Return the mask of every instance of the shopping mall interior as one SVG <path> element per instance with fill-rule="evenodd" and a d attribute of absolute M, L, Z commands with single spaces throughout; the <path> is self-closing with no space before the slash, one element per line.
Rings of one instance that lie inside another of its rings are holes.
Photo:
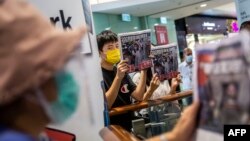
<path fill-rule="evenodd" d="M 39 93 L 35 97 L 25 98 L 32 102 L 37 98 L 44 99 L 37 101 L 51 121 L 57 119 L 59 124 L 48 123 L 42 138 L 58 141 L 137 141 L 141 140 L 156 141 L 223 141 L 227 132 L 226 124 L 238 124 L 243 125 L 250 124 L 250 96 L 245 96 L 249 91 L 250 77 L 248 65 L 250 52 L 247 45 L 250 41 L 244 31 L 240 33 L 242 24 L 250 21 L 250 0 L 69 0 L 26 0 L 41 13 L 43 18 L 52 23 L 50 28 L 45 30 L 45 23 L 40 25 L 44 30 L 49 32 L 56 27 L 66 33 L 83 26 L 87 29 L 84 37 L 67 35 L 61 42 L 59 50 L 63 50 L 63 46 L 73 46 L 73 41 L 78 41 L 79 51 L 81 63 L 69 64 L 63 72 L 72 71 L 74 77 L 79 85 L 74 85 L 69 78 L 59 76 L 63 73 L 55 74 L 55 82 L 59 88 L 59 80 L 64 81 L 64 88 L 58 89 L 58 100 L 65 93 L 65 98 L 53 106 Z M 29 14 L 16 14 L 10 17 L 19 7 L 25 11 L 29 7 L 12 0 L 0 0 L 0 46 L 5 45 L 3 42 L 19 33 L 26 33 L 24 31 L 11 34 L 11 29 L 5 31 L 8 27 L 6 23 L 12 19 L 17 22 Z M 1 102 L 5 102 L 4 95 L 5 86 L 11 90 L 8 95 L 24 89 L 12 87 L 18 85 L 26 73 L 30 73 L 43 67 L 43 63 L 29 70 L 19 69 L 22 65 L 12 62 L 15 67 L 1 71 L 3 80 L 12 79 L 13 85 L 5 84 L 0 80 L 0 92 L 0 114 L 5 114 L 1 110 L 7 107 L 15 111 L 14 106 L 1 104 Z M 29 66 L 29 63 L 39 63 L 39 59 L 54 56 L 47 68 L 37 72 L 45 75 L 39 76 L 39 83 L 35 83 L 36 76 L 32 81 L 36 90 L 40 83 L 45 84 L 45 78 L 52 75 L 51 70 L 55 71 L 62 67 L 64 61 L 56 60 L 56 56 L 68 54 L 60 51 L 53 55 L 52 50 L 42 57 L 32 55 L 33 59 L 17 57 Z M 23 53 L 36 53 L 35 49 L 30 51 L 31 47 L 36 45 L 52 47 L 60 43 L 38 43 L 38 40 L 48 42 L 60 39 L 55 36 L 60 33 L 56 31 L 48 35 L 46 39 L 42 39 L 43 35 L 32 35 L 28 37 L 36 37 L 35 41 L 28 40 L 17 45 L 20 49 L 23 44 L 29 43 L 30 48 L 19 52 L 15 48 L 16 55 Z M 36 141 L 34 140 L 22 140 L 23 136 L 15 134 L 16 140 L 5 140 L 7 129 L 10 123 L 0 117 L 0 141 Z M 237 62 L 241 56 L 245 67 L 226 66 L 225 61 Z M 25 130 L 21 126 L 26 123 L 15 124 L 29 116 L 22 116 L 9 127 Z M 0 49 L 0 67 L 10 67 L 3 64 L 1 60 L 8 61 L 3 54 L 9 51 Z M 32 19 L 39 14 L 35 14 L 27 23 L 20 23 L 15 30 L 19 30 L 20 26 L 27 25 L 23 30 L 32 26 Z M 218 75 L 220 66 L 224 72 L 237 68 L 241 73 L 234 71 Z M 16 41 L 24 40 L 25 36 L 19 35 Z M 21 72 L 15 76 L 9 76 L 15 73 L 14 68 Z M 64 106 L 58 112 L 52 111 L 60 106 Z M 77 91 L 79 95 L 76 99 L 72 94 Z M 34 21 L 34 25 L 43 20 Z M 11 26 L 15 27 L 15 22 L 11 22 Z M 13 73 L 5 73 L 4 71 L 13 71 Z M 65 119 L 70 118 L 63 123 L 59 123 Z M 28 29 L 31 33 L 36 30 Z M 241 67 L 247 71 L 240 71 Z M 240 50 L 242 45 L 245 50 Z M 43 53 L 42 48 L 38 52 Z M 11 113 L 9 115 L 20 116 Z M 27 131 L 31 131 L 27 125 Z M 31 10 L 26 12 L 32 14 Z M 30 119 L 41 119 L 36 117 Z M 56 67 L 49 67 L 58 64 Z"/>

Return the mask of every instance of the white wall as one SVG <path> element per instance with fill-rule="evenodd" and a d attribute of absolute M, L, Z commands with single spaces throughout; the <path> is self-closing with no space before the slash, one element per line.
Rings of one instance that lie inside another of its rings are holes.
<path fill-rule="evenodd" d="M 67 121 L 64 125 L 58 126 L 51 126 L 57 128 L 61 130 L 67 131 L 76 135 L 77 141 L 97 141 L 101 140 L 100 135 L 99 137 L 99 132 L 104 125 L 103 120 L 103 96 L 100 84 L 100 82 L 102 79 L 102 75 L 100 67 L 98 51 L 96 42 L 95 35 L 91 35 L 92 49 L 92 54 L 88 55 L 84 55 L 84 69 L 76 70 L 80 73 L 84 72 L 85 79 L 81 82 L 86 82 L 86 86 L 83 86 L 83 90 L 80 97 L 80 103 L 78 108 L 76 112 L 69 121 Z M 81 3 L 81 0 L 52 0 L 54 1 L 48 0 L 28 0 L 32 3 L 46 16 L 48 17 L 54 16 L 59 14 L 59 10 L 64 10 L 66 16 L 72 16 L 72 26 L 79 26 L 84 24 L 84 18 L 83 11 Z M 83 47 L 89 47 L 88 40 L 84 40 L 84 44 Z"/>

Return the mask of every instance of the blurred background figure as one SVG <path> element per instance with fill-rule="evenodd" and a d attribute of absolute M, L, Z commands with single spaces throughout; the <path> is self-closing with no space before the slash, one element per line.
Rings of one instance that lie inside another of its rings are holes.
<path fill-rule="evenodd" d="M 193 88 L 192 85 L 192 77 L 193 61 L 193 54 L 191 49 L 189 48 L 185 48 L 184 51 L 184 60 L 179 66 L 179 70 L 182 80 L 181 88 L 183 92 L 183 90 L 189 90 Z M 184 106 L 190 105 L 192 102 L 192 97 L 188 97 L 190 98 L 186 98 L 182 100 Z"/>
<path fill-rule="evenodd" d="M 66 69 L 67 64 L 73 61 L 80 61 L 74 56 L 73 58 L 72 54 L 76 49 L 86 29 L 79 29 L 76 31 L 65 32 L 61 30 L 54 28 L 49 21 L 43 18 L 38 11 L 25 1 L 7 0 L 2 0 L 0 4 L 0 71 L 0 130 L 0 141 L 37 141 L 40 135 L 44 130 L 47 124 L 51 123 L 56 124 L 60 124 L 64 122 L 73 114 L 77 107 L 79 92 L 80 87 L 73 74 L 69 69 Z"/>

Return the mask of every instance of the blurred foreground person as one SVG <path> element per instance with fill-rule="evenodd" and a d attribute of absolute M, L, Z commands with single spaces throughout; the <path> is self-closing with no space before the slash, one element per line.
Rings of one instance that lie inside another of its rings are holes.
<path fill-rule="evenodd" d="M 62 123 L 72 115 L 76 109 L 80 90 L 79 83 L 76 79 L 75 75 L 70 68 L 72 63 L 81 62 L 80 56 L 75 51 L 86 29 L 80 29 L 73 31 L 65 32 L 52 26 L 50 22 L 40 15 L 38 11 L 25 1 L 17 0 L 0 0 L 0 86 L 0 141 L 37 141 L 40 133 L 44 131 L 46 125 L 50 123 L 54 124 L 58 124 Z"/>

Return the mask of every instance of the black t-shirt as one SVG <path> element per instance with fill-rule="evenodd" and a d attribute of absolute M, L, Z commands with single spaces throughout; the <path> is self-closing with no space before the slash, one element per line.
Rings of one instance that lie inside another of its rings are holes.
<path fill-rule="evenodd" d="M 115 101 L 112 106 L 112 108 L 118 107 L 126 105 L 130 105 L 132 103 L 131 100 L 131 95 L 136 88 L 136 86 L 133 82 L 129 75 L 125 74 L 120 86 L 118 95 L 115 100 Z M 130 130 L 132 127 L 132 123 L 131 123 L 133 116 L 132 117 L 133 113 L 132 112 L 128 112 L 130 113 L 127 113 L 115 116 L 110 117 L 110 123 L 113 125 L 119 125 L 126 129 L 126 130 L 130 131 Z M 102 68 L 103 77 L 105 85 L 105 90 L 108 91 L 111 86 L 116 75 L 116 68 L 115 66 L 113 71 L 112 71 Z"/>

